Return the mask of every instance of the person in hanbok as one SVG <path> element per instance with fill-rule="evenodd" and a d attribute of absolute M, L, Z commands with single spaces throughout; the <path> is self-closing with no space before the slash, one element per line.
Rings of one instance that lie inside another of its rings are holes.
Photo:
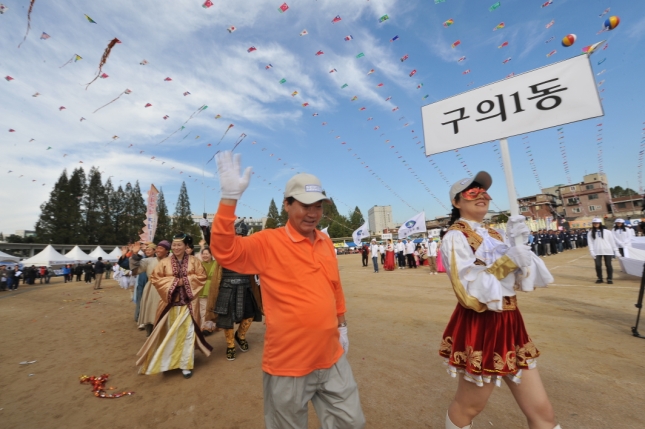
<path fill-rule="evenodd" d="M 457 391 L 446 416 L 446 429 L 472 428 L 472 421 L 484 408 L 494 388 L 504 380 L 527 419 L 529 429 L 560 429 L 556 423 L 554 413 L 536 366 L 536 359 L 540 354 L 526 331 L 516 300 L 516 290 L 531 291 L 537 286 L 544 286 L 554 281 L 541 259 L 534 255 L 527 244 L 529 231 L 523 216 L 516 215 L 509 218 L 506 241 L 498 231 L 483 226 L 482 222 L 488 211 L 491 198 L 487 192 L 492 183 L 491 175 L 482 171 L 473 177 L 460 180 L 451 187 L 450 198 L 453 206 L 450 226 L 442 241 L 441 254 L 458 302 L 443 335 L 439 353 L 444 358 L 450 375 L 459 379 Z"/>
<path fill-rule="evenodd" d="M 199 260 L 193 256 L 186 254 L 187 245 L 192 243 L 192 236 L 180 232 L 173 239 L 171 256 L 160 261 L 150 276 L 151 282 L 161 297 L 154 329 L 138 353 L 137 365 L 140 365 L 139 373 L 148 375 L 181 368 L 184 378 L 191 378 L 193 369 L 195 348 L 199 348 L 208 357 L 212 349 L 201 333 L 198 296 L 206 281 L 207 274 Z"/>
<path fill-rule="evenodd" d="M 201 248 L 199 255 L 203 266 L 207 274 L 207 279 L 203 288 L 199 295 L 200 314 L 201 318 L 200 323 L 200 328 L 204 336 L 208 336 L 216 331 L 216 323 L 209 317 L 207 317 L 209 312 L 208 306 L 209 296 L 211 293 L 211 288 L 218 288 L 222 274 L 222 268 L 213 258 L 211 251 L 205 240 L 200 243 Z M 209 313 L 213 313 L 211 308 Z"/>
<path fill-rule="evenodd" d="M 160 301 L 160 297 L 152 283 L 151 275 L 154 270 L 160 261 L 166 258 L 171 248 L 171 244 L 166 240 L 161 240 L 155 247 L 154 256 L 143 258 L 138 254 L 140 249 L 140 243 L 135 243 L 128 252 L 132 254 L 129 260 L 129 265 L 135 274 L 141 273 L 145 273 L 147 277 L 140 300 L 137 322 L 139 329 L 145 329 L 148 337 L 151 333 L 155 322 Z"/>
<path fill-rule="evenodd" d="M 384 271 L 393 271 L 395 268 L 395 249 L 391 239 L 388 239 L 385 248 L 385 254 Z"/>

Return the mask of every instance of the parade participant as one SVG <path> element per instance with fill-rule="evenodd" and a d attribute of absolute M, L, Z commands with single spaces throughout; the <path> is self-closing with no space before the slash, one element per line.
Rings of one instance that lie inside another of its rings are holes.
<path fill-rule="evenodd" d="M 434 240 L 430 240 L 428 244 L 428 249 L 427 254 L 429 263 L 430 273 L 436 276 L 437 272 L 437 257 L 438 245 Z"/>
<path fill-rule="evenodd" d="M 381 265 L 384 265 L 385 261 L 385 246 L 382 242 L 380 245 L 379 243 L 379 252 L 381 261 Z"/>
<path fill-rule="evenodd" d="M 379 269 L 378 262 L 379 249 L 379 245 L 377 244 L 376 239 L 372 239 L 371 242 L 369 249 L 371 259 L 372 259 L 374 269 L 374 273 L 378 273 Z"/>
<path fill-rule="evenodd" d="M 152 284 L 160 296 L 161 300 L 154 329 L 138 353 L 137 365 L 141 365 L 139 373 L 149 375 L 180 368 L 185 379 L 191 377 L 194 364 L 194 353 L 196 346 L 209 357 L 212 348 L 205 340 L 199 328 L 200 319 L 197 298 L 206 281 L 207 275 L 200 261 L 193 256 L 186 254 L 187 245 L 192 244 L 192 237 L 184 233 L 179 233 L 173 237 L 171 256 L 159 261 L 149 277 Z"/>
<path fill-rule="evenodd" d="M 398 267 L 400 269 L 405 269 L 405 254 L 404 256 L 405 248 L 405 244 L 400 240 L 402 239 L 398 239 L 396 244 L 395 245 L 395 249 Z"/>
<path fill-rule="evenodd" d="M 515 236 L 526 244 L 529 232 L 522 216 L 511 216 L 507 225 L 508 245 L 496 230 L 481 226 L 491 199 L 487 192 L 493 180 L 487 172 L 480 172 L 474 177 L 457 181 L 449 191 L 453 207 L 449 230 L 442 239 L 441 254 L 458 302 L 444 333 L 439 354 L 446 359 L 449 374 L 459 378 L 457 392 L 448 410 L 445 428 L 450 429 L 471 428 L 473 419 L 483 410 L 495 385 L 501 386 L 501 379 L 505 381 L 525 416 L 531 429 L 557 428 L 553 411 L 536 366 L 536 359 L 540 354 L 526 332 L 516 301 L 516 288 L 528 292 L 536 286 L 544 286 L 553 280 L 543 263 L 525 244 L 515 245 Z"/>
<path fill-rule="evenodd" d="M 627 229 L 623 219 L 620 218 L 615 220 L 615 224 L 612 232 L 613 234 L 615 243 L 621 256 L 625 257 L 624 250 L 626 248 L 631 247 L 631 244 L 633 235 L 633 231 Z"/>
<path fill-rule="evenodd" d="M 360 250 L 362 258 L 362 265 L 363 267 L 367 267 L 368 265 L 368 259 L 369 249 L 367 245 L 362 245 L 361 243 L 361 248 Z"/>
<path fill-rule="evenodd" d="M 210 249 L 207 245 L 207 241 L 203 240 L 200 243 L 201 249 L 199 254 L 204 268 L 207 274 L 207 279 L 203 288 L 199 296 L 199 300 L 201 321 L 200 328 L 204 336 L 209 336 L 215 331 L 216 327 L 215 323 L 211 320 L 207 319 L 208 312 L 207 308 L 208 298 L 213 284 L 218 285 L 221 278 L 221 268 L 213 258 Z"/>
<path fill-rule="evenodd" d="M 146 270 L 132 270 L 137 276 L 137 281 L 135 291 L 135 313 L 134 318 L 135 322 L 138 322 L 142 297 L 145 286 L 148 282 L 148 275 Z M 149 258 L 154 257 L 157 245 L 151 241 L 144 244 L 143 255 L 141 255 L 142 251 L 133 252 L 133 256 L 138 256 L 135 260 L 130 259 L 129 266 L 138 268 L 138 258 Z M 144 329 L 145 325 L 139 323 L 139 329 Z"/>
<path fill-rule="evenodd" d="M 408 238 L 405 244 L 405 257 L 407 261 L 408 267 L 409 268 L 417 268 L 414 256 L 415 246 L 415 245 L 412 240 Z"/>
<path fill-rule="evenodd" d="M 163 240 L 157 244 L 155 251 L 155 257 L 148 257 L 144 259 L 138 253 L 140 249 L 140 243 L 135 243 L 132 247 L 132 254 L 129 263 L 132 268 L 132 272 L 136 274 L 145 272 L 148 278 L 143 290 L 139 306 L 139 313 L 137 323 L 141 329 L 145 329 L 148 336 L 151 334 L 154 326 L 161 300 L 159 294 L 152 283 L 152 273 L 159 263 L 167 257 L 172 245 L 167 240 Z"/>
<path fill-rule="evenodd" d="M 242 273 L 257 273 L 262 280 L 263 306 L 266 316 L 266 328 L 263 358 L 264 414 L 266 427 L 270 429 L 293 428 L 307 428 L 308 403 L 311 399 L 323 429 L 342 428 L 363 428 L 365 424 L 357 387 L 345 354 L 349 346 L 345 316 L 345 300 L 333 245 L 329 237 L 316 229 L 323 215 L 323 201 L 329 202 L 318 179 L 310 174 L 297 174 L 288 181 L 285 187 L 283 206 L 288 216 L 287 225 L 274 229 L 266 229 L 246 237 L 236 236 L 234 228 L 236 203 L 249 184 L 251 169 L 247 168 L 241 178 L 240 155 L 225 151 L 216 155 L 222 198 L 212 226 L 211 248 L 216 259 L 221 265 Z"/>
<path fill-rule="evenodd" d="M 242 274 L 226 268 L 217 263 L 217 270 L 213 276 L 212 286 L 205 297 L 206 321 L 215 326 L 218 331 L 223 329 L 227 345 L 226 352 L 227 360 L 232 361 L 236 359 L 236 342 L 242 352 L 248 352 L 249 344 L 246 339 L 246 335 L 253 321 L 261 322 L 263 314 L 261 296 L 259 285 L 254 275 Z M 248 235 L 248 228 L 243 220 L 234 226 L 236 234 L 243 237 Z M 205 242 L 209 245 L 211 232 L 207 221 L 200 220 L 200 225 L 205 237 L 210 238 Z M 234 330 L 235 324 L 239 324 L 237 331 Z"/>
<path fill-rule="evenodd" d="M 387 239 L 387 244 L 385 248 L 385 257 L 384 270 L 389 271 L 393 271 L 395 267 L 395 256 L 394 258 L 395 251 L 394 246 L 391 239 Z"/>
<path fill-rule="evenodd" d="M 592 228 L 587 235 L 587 240 L 590 253 L 595 262 L 597 278 L 596 283 L 598 284 L 603 283 L 602 270 L 602 261 L 604 261 L 607 273 L 607 284 L 613 284 L 613 275 L 612 258 L 620 256 L 615 240 L 611 231 L 604 226 L 600 218 L 594 218 L 592 221 Z"/>

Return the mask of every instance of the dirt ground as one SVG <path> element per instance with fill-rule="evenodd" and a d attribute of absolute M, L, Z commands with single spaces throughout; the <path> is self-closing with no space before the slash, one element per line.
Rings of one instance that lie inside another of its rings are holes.
<path fill-rule="evenodd" d="M 155 376 L 138 375 L 134 357 L 146 336 L 135 325 L 130 293 L 119 288 L 113 280 L 103 282 L 104 290 L 97 294 L 84 282 L 65 283 L 55 278 L 50 285 L 21 286 L 17 292 L 0 292 L 0 428 L 57 428 L 130 429 L 143 428 L 263 428 L 261 360 L 264 326 L 254 323 L 248 335 L 251 349 L 231 363 L 225 359 L 225 343 L 222 333 L 207 338 L 215 350 L 209 358 L 197 353 L 193 378 L 185 381 L 178 370 Z M 562 428 L 632 429 L 645 427 L 645 341 L 631 336 L 640 279 L 621 273 L 615 260 L 615 285 L 596 285 L 592 258 L 586 249 L 567 252 L 544 259 L 555 278 L 555 285 L 517 297 L 529 333 L 542 354 L 537 364 Z M 458 383 L 447 375 L 437 352 L 442 332 L 456 303 L 447 275 L 431 276 L 425 268 L 375 273 L 361 266 L 360 255 L 342 255 L 339 260 L 348 309 L 350 348 L 348 358 L 356 378 L 368 428 L 443 428 L 446 410 Z M 506 386 L 496 389 L 483 413 L 474 421 L 477 428 L 527 428 L 527 424 Z M 98 399 L 92 395 L 90 385 L 79 385 L 79 375 L 96 375 L 110 373 L 109 385 L 137 393 L 118 399 Z M 310 406 L 310 429 L 319 425 Z M 20 361 L 35 361 L 29 365 L 19 365 Z M 639 331 L 645 333 L 645 320 Z"/>

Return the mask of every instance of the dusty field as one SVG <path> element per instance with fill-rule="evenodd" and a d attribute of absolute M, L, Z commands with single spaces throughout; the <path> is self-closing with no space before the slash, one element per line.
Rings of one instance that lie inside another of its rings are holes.
<path fill-rule="evenodd" d="M 248 337 L 252 349 L 232 363 L 225 360 L 225 343 L 222 334 L 209 337 L 215 352 L 208 358 L 198 354 L 193 378 L 185 380 L 178 371 L 156 376 L 138 376 L 134 358 L 146 335 L 136 329 L 129 295 L 112 281 L 103 281 L 104 290 L 99 295 L 83 282 L 63 284 L 58 278 L 49 285 L 21 286 L 17 292 L 0 292 L 0 428 L 56 428 L 131 429 L 142 428 L 263 428 L 262 377 L 260 366 L 264 326 L 254 323 Z M 556 278 L 556 285 L 517 297 L 529 332 L 542 354 L 538 365 L 562 428 L 632 429 L 645 427 L 645 341 L 631 336 L 640 279 L 620 273 L 615 261 L 615 285 L 594 285 L 593 261 L 586 250 L 576 250 L 544 259 Z M 339 257 L 348 310 L 350 349 L 348 357 L 356 378 L 369 428 L 443 428 L 446 409 L 456 389 L 456 381 L 447 375 L 437 353 L 441 335 L 456 302 L 446 275 L 431 276 L 425 269 L 372 273 L 371 268 L 362 268 L 359 254 Z M 524 418 L 506 387 L 497 388 L 484 412 L 475 421 L 477 428 L 527 428 Z M 95 375 L 110 373 L 109 386 L 135 391 L 135 395 L 112 400 L 94 398 L 88 385 L 79 385 L 79 375 Z M 310 428 L 318 428 L 315 415 L 310 408 Z M 18 365 L 22 361 L 38 361 L 30 365 Z M 645 332 L 645 320 L 640 331 Z"/>

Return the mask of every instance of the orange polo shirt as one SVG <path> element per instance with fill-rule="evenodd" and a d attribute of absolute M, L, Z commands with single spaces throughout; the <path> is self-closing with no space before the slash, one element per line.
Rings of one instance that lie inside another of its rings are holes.
<path fill-rule="evenodd" d="M 304 376 L 315 370 L 331 368 L 344 353 L 339 341 L 338 321 L 337 317 L 346 313 L 345 302 L 334 248 L 329 236 L 317 231 L 314 243 L 301 235 L 290 225 L 281 228 L 264 230 L 245 237 L 235 236 L 234 224 L 236 218 L 234 206 L 220 204 L 212 225 L 210 246 L 214 257 L 222 266 L 239 273 L 260 275 L 263 306 L 266 320 L 266 329 L 262 368 L 267 373 L 278 376 Z"/>

